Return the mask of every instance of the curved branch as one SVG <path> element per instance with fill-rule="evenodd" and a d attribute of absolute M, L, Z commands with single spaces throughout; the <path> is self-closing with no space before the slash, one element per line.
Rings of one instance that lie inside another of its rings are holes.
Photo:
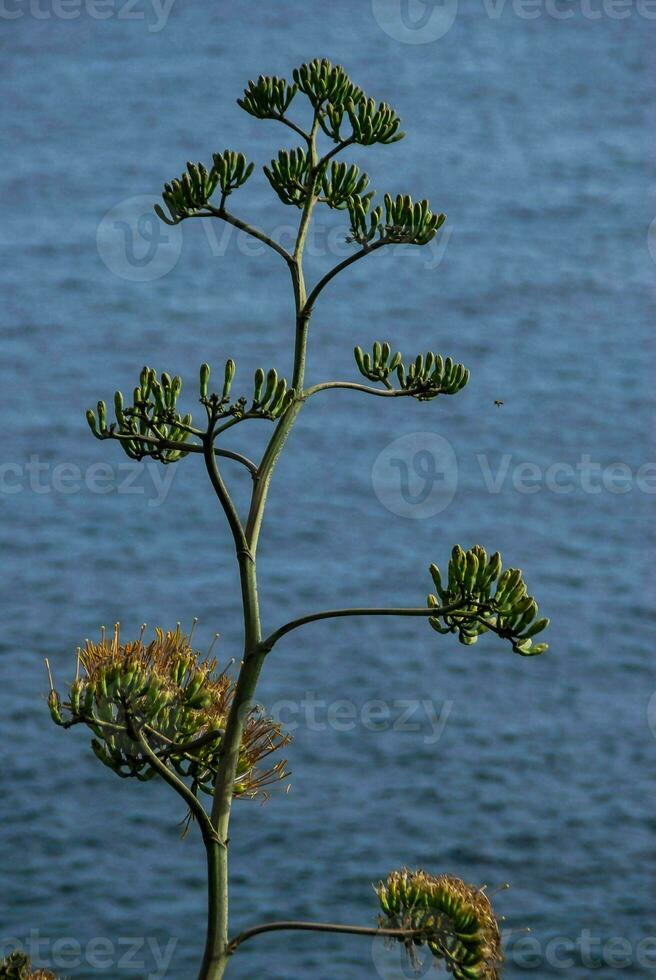
<path fill-rule="evenodd" d="M 190 215 L 190 217 L 198 216 L 201 217 L 213 216 L 221 219 L 232 225 L 250 236 L 255 238 L 265 244 L 279 254 L 291 268 L 294 260 L 287 250 L 276 241 L 257 228 L 229 213 L 223 206 L 216 208 L 209 204 L 206 204 L 210 215 L 200 212 L 196 215 Z"/>
<path fill-rule="evenodd" d="M 204 447 L 197 443 L 178 443 L 138 434 L 133 435 L 118 433 L 113 433 L 102 437 L 103 440 L 130 441 L 142 442 L 151 445 L 155 448 L 171 450 L 179 450 L 183 448 L 185 452 L 198 453 L 205 453 Z M 258 466 L 246 456 L 232 450 L 217 448 L 213 448 L 214 456 L 223 457 L 241 463 L 251 472 L 254 478 L 258 475 Z"/>
<path fill-rule="evenodd" d="M 318 392 L 331 389 L 345 389 L 359 391 L 368 394 L 385 397 L 404 397 L 411 396 L 413 392 L 401 389 L 380 389 L 364 385 L 354 382 L 324 382 L 310 387 L 303 392 L 302 398 L 308 398 Z"/>
<path fill-rule="evenodd" d="M 177 743 L 157 731 L 149 726 L 146 726 L 151 733 L 165 742 L 167 746 L 162 752 L 160 758 L 165 758 L 174 753 L 188 754 L 214 741 L 225 734 L 225 729 L 214 729 L 209 731 L 198 737 L 182 743 Z"/>
<path fill-rule="evenodd" d="M 282 123 L 291 129 L 304 139 L 306 142 L 310 142 L 310 134 L 306 133 L 301 127 L 296 124 L 286 116 L 282 114 L 269 116 L 269 118 Z"/>
<path fill-rule="evenodd" d="M 216 835 L 210 819 L 201 803 L 184 782 L 175 775 L 159 758 L 149 745 L 140 727 L 136 725 L 134 717 L 130 715 L 132 733 L 136 738 L 142 752 L 151 765 L 164 781 L 174 789 L 184 800 L 198 822 L 205 841 L 213 844 L 217 843 Z"/>
<path fill-rule="evenodd" d="M 364 607 L 329 610 L 307 615 L 291 621 L 278 629 L 261 642 L 259 646 L 260 652 L 268 653 L 281 638 L 295 629 L 307 624 L 325 619 L 358 616 L 388 616 L 411 617 L 426 617 L 435 618 L 459 610 L 467 600 L 461 599 L 456 602 L 440 607 L 421 607 L 417 608 L 395 607 Z"/>
<path fill-rule="evenodd" d="M 353 135 L 345 140 L 341 141 L 323 156 L 319 161 L 317 165 L 317 170 L 324 166 L 327 162 L 347 147 L 355 143 L 355 139 Z"/>
<path fill-rule="evenodd" d="M 317 923 L 291 920 L 267 923 L 258 925 L 245 930 L 229 941 L 228 950 L 231 954 L 242 944 L 255 936 L 276 931 L 304 931 L 338 933 L 372 937 L 391 937 L 399 939 L 410 938 L 420 935 L 426 936 L 426 930 L 399 929 L 357 926 L 328 923 Z"/>
<path fill-rule="evenodd" d="M 360 259 L 388 243 L 384 240 L 379 239 L 371 244 L 365 246 L 360 250 L 338 264 L 325 275 L 315 286 L 309 295 L 304 307 L 304 311 L 311 312 L 314 304 L 322 291 L 329 282 L 340 272 Z"/>
<path fill-rule="evenodd" d="M 251 473 L 253 479 L 257 479 L 259 473 L 257 465 L 246 456 L 238 452 L 225 449 L 214 448 L 213 450 L 215 456 L 222 457 L 236 461 L 245 466 Z"/>
<path fill-rule="evenodd" d="M 216 463 L 215 455 L 211 446 L 206 444 L 204 455 L 206 466 L 210 480 L 228 521 L 237 550 L 240 551 L 247 548 L 245 534 L 239 516 L 222 478 Z"/>

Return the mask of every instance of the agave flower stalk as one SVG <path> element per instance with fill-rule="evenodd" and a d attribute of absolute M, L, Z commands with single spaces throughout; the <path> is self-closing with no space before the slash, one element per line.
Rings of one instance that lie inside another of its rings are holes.
<path fill-rule="evenodd" d="M 244 641 L 235 681 L 218 672 L 216 662 L 200 658 L 180 628 L 122 644 L 118 631 L 78 651 L 78 671 L 64 700 L 51 682 L 49 704 L 53 720 L 60 726 L 84 725 L 92 731 L 95 755 L 118 775 L 141 779 L 162 778 L 182 797 L 199 826 L 208 855 L 208 922 L 199 980 L 222 980 L 233 956 L 250 938 L 283 929 L 385 936 L 403 942 L 409 951 L 423 944 L 454 976 L 496 978 L 501 960 L 497 921 L 485 893 L 453 876 L 397 871 L 376 888 L 382 913 L 378 923 L 359 925 L 283 921 L 256 926 L 229 937 L 229 829 L 233 800 L 256 795 L 265 787 L 286 777 L 285 762 L 259 764 L 288 743 L 282 730 L 253 709 L 261 669 L 277 643 L 294 630 L 325 618 L 398 616 L 425 619 L 438 634 L 453 634 L 468 647 L 489 631 L 508 643 L 522 657 L 542 653 L 547 644 L 533 645 L 533 638 L 547 626 L 517 569 L 502 570 L 501 557 L 480 547 L 453 549 L 445 583 L 436 564 L 429 569 L 435 591 L 414 607 L 357 607 L 313 612 L 265 632 L 260 617 L 257 574 L 258 543 L 273 473 L 300 411 L 320 392 L 340 388 L 376 397 L 411 398 L 421 403 L 454 396 L 470 382 L 469 370 L 446 353 L 430 350 L 405 359 L 393 341 L 376 341 L 370 354 L 355 346 L 355 365 L 368 384 L 349 378 L 305 386 L 309 330 L 314 308 L 333 279 L 353 264 L 392 244 L 427 245 L 439 232 L 446 218 L 425 200 L 415 202 L 405 189 L 390 189 L 378 204 L 368 176 L 358 166 L 335 159 L 351 146 L 392 145 L 403 138 L 398 116 L 390 106 L 367 96 L 340 67 L 320 59 L 294 69 L 291 82 L 272 75 L 249 82 L 238 105 L 256 119 L 282 123 L 302 145 L 283 149 L 263 170 L 278 199 L 299 212 L 296 238 L 290 250 L 227 208 L 253 174 L 254 165 L 239 151 L 208 152 L 208 164 L 189 162 L 181 176 L 166 182 L 157 214 L 168 225 L 192 219 L 223 220 L 268 246 L 283 260 L 289 274 L 295 313 L 289 330 L 291 371 L 283 377 L 279 365 L 259 368 L 246 388 L 229 350 L 215 390 L 209 363 L 200 366 L 198 398 L 201 424 L 182 406 L 182 378 L 144 366 L 130 400 L 115 392 L 111 421 L 104 400 L 86 416 L 95 437 L 117 442 L 131 459 L 150 457 L 170 466 L 193 454 L 200 454 L 232 535 L 240 579 Z M 303 260 L 305 244 L 316 207 L 326 206 L 347 218 L 346 237 L 354 251 L 312 284 L 306 283 Z M 258 462 L 220 444 L 225 430 L 256 421 L 273 426 L 265 450 Z M 238 513 L 224 468 L 235 464 L 245 470 L 252 489 L 246 514 Z M 294 117 L 295 103 L 303 98 L 310 102 L 311 122 L 307 130 Z"/>

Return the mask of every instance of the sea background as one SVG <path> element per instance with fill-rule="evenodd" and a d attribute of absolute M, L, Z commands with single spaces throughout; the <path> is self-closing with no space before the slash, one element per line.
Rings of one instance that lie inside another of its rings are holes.
<path fill-rule="evenodd" d="M 193 980 L 203 939 L 204 865 L 197 834 L 179 840 L 182 806 L 164 785 L 120 781 L 96 762 L 84 733 L 57 731 L 47 718 L 44 656 L 61 684 L 73 673 L 75 646 L 119 619 L 128 637 L 143 623 L 167 627 L 199 617 L 199 645 L 219 631 L 221 661 L 241 654 L 238 585 L 229 536 L 199 460 L 129 467 L 118 445 L 93 441 L 83 411 L 118 388 L 130 392 L 143 363 L 183 376 L 188 409 L 195 412 L 197 366 L 234 356 L 245 387 L 258 364 L 289 373 L 292 336 L 290 287 L 283 262 L 233 234 L 195 221 L 169 231 L 145 217 L 165 181 L 227 145 L 264 164 L 295 134 L 244 114 L 234 103 L 248 79 L 324 55 L 343 64 L 369 95 L 390 101 L 403 117 L 404 142 L 348 154 L 370 172 L 374 189 L 427 196 L 449 221 L 431 248 L 383 251 L 359 263 L 330 285 L 317 305 L 311 336 L 309 380 L 357 379 L 351 348 L 386 339 L 409 355 L 432 348 L 467 364 L 472 380 L 461 394 L 427 404 L 332 391 L 308 401 L 274 476 L 259 560 L 263 620 L 268 629 L 305 612 L 343 605 L 421 605 L 430 586 L 428 563 L 446 564 L 451 545 L 481 543 L 521 568 L 551 623 L 547 655 L 524 661 L 492 637 L 466 648 L 417 620 L 355 619 L 309 626 L 280 642 L 263 672 L 259 697 L 293 723 L 291 793 L 235 806 L 231 845 L 233 929 L 279 917 L 370 923 L 376 918 L 371 883 L 404 864 L 509 889 L 494 899 L 510 934 L 505 976 L 648 976 L 656 970 L 654 900 L 655 679 L 652 563 L 654 303 L 653 89 L 655 24 L 646 5 L 421 3 L 174 3 L 166 17 L 151 4 L 3 6 L 0 35 L 3 106 L 1 247 L 2 563 L 0 838 L 0 935 L 3 947 L 40 938 L 44 963 L 59 955 L 61 976 Z M 340 936 L 280 935 L 255 939 L 230 968 L 235 980 L 361 980 L 432 975 L 427 960 L 415 974 L 380 943 Z M 299 213 L 275 200 L 259 167 L 249 186 L 233 197 L 232 210 L 284 239 Z M 344 214 L 325 211 L 310 242 L 309 279 L 347 255 Z M 225 444 L 257 454 L 267 431 L 256 423 L 239 427 Z M 435 446 L 438 490 L 422 505 L 423 465 Z M 371 701 L 384 701 L 387 718 L 376 732 L 364 717 Z M 243 502 L 249 478 L 228 462 L 225 473 Z M 154 969 L 153 941 L 174 951 L 166 972 Z M 398 483 L 406 465 L 410 497 Z"/>

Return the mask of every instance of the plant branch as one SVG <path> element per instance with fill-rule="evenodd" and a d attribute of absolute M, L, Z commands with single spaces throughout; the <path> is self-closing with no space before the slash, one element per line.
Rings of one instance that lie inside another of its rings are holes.
<path fill-rule="evenodd" d="M 308 140 L 309 170 L 307 194 L 302 213 L 293 255 L 293 259 L 296 264 L 300 263 L 311 216 L 316 202 L 315 184 L 319 168 L 316 150 L 316 138 L 319 122 L 319 110 L 315 110 L 312 127 Z"/>
<path fill-rule="evenodd" d="M 270 117 L 276 121 L 280 122 L 290 128 L 300 136 L 308 143 L 310 140 L 310 134 L 306 133 L 304 130 L 285 115 L 280 114 L 278 115 L 274 115 Z"/>
<path fill-rule="evenodd" d="M 151 748 L 140 727 L 131 713 L 125 712 L 130 724 L 130 733 L 138 743 L 143 754 L 155 770 L 184 800 L 198 822 L 204 839 L 206 843 L 216 843 L 216 835 L 209 817 L 201 803 L 183 781 L 176 776 Z"/>
<path fill-rule="evenodd" d="M 440 607 L 421 607 L 417 608 L 397 607 L 363 607 L 329 610 L 307 615 L 291 621 L 280 628 L 261 641 L 258 649 L 267 654 L 281 638 L 295 629 L 310 623 L 326 619 L 360 616 L 428 617 L 433 618 L 448 614 L 462 608 L 466 603 L 467 599 L 461 599 L 456 602 Z"/>
<path fill-rule="evenodd" d="M 323 166 L 344 149 L 351 145 L 355 142 L 355 138 L 352 136 L 344 140 L 341 141 L 323 156 L 318 163 L 318 169 L 322 168 Z"/>
<path fill-rule="evenodd" d="M 353 382 L 324 382 L 313 386 L 307 389 L 301 394 L 305 400 L 320 391 L 332 389 L 344 389 L 353 390 L 373 395 L 385 397 L 405 397 L 413 395 L 414 391 L 390 388 L 385 390 L 372 387 Z"/>
<path fill-rule="evenodd" d="M 181 449 L 185 452 L 200 454 L 205 452 L 204 446 L 196 443 L 181 443 L 138 434 L 113 433 L 102 437 L 104 439 L 113 439 L 119 441 L 132 441 L 141 442 L 159 449 L 176 450 Z M 215 457 L 222 457 L 241 463 L 256 477 L 258 473 L 258 468 L 256 464 L 243 454 L 231 450 L 220 448 L 213 448 Z"/>
<path fill-rule="evenodd" d="M 384 246 L 387 242 L 380 239 L 365 246 L 359 251 L 350 256 L 331 269 L 315 286 L 310 293 L 304 308 L 306 311 L 311 312 L 318 297 L 323 290 L 334 277 L 349 266 L 365 256 Z"/>
<path fill-rule="evenodd" d="M 219 471 L 213 449 L 210 443 L 206 443 L 204 457 L 210 480 L 228 521 L 233 537 L 237 551 L 242 551 L 248 547 L 240 518 Z"/>
<path fill-rule="evenodd" d="M 245 930 L 230 940 L 227 948 L 231 954 L 241 945 L 255 936 L 276 931 L 306 931 L 349 934 L 370 937 L 387 937 L 401 939 L 405 938 L 409 939 L 420 935 L 425 936 L 427 930 L 415 929 L 400 929 L 358 926 L 328 923 L 319 923 L 291 920 L 273 922 L 257 925 Z"/>
<path fill-rule="evenodd" d="M 258 468 L 256 464 L 247 457 L 241 453 L 225 449 L 214 448 L 213 451 L 215 456 L 222 457 L 236 461 L 245 466 L 251 473 L 251 474 L 255 480 L 258 476 Z"/>
<path fill-rule="evenodd" d="M 283 246 L 259 229 L 236 217 L 226 210 L 222 205 L 218 209 L 209 204 L 207 204 L 208 213 L 200 212 L 188 217 L 206 217 L 211 216 L 219 218 L 225 221 L 240 230 L 262 242 L 279 254 L 289 266 L 293 262 L 292 257 Z"/>
<path fill-rule="evenodd" d="M 177 743 L 155 731 L 154 734 L 166 742 L 167 746 L 163 751 L 160 758 L 165 758 L 173 753 L 189 755 L 198 749 L 214 741 L 225 734 L 224 729 L 213 729 L 196 738 L 183 743 Z"/>

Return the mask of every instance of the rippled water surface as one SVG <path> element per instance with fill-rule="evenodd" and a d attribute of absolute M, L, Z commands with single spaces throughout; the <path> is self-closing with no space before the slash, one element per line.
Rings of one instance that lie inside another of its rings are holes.
<path fill-rule="evenodd" d="M 425 405 L 328 392 L 307 404 L 275 476 L 261 547 L 262 614 L 269 629 L 302 612 L 340 605 L 420 605 L 428 589 L 428 562 L 444 562 L 454 541 L 497 548 L 521 568 L 552 622 L 548 655 L 524 661 L 490 638 L 468 649 L 412 620 L 347 620 L 310 626 L 280 643 L 262 675 L 261 697 L 269 706 L 290 699 L 292 791 L 264 805 L 237 804 L 231 841 L 234 928 L 279 916 L 370 923 L 376 913 L 369 883 L 404 863 L 513 889 L 496 898 L 510 928 L 530 927 L 540 957 L 521 955 L 523 933 L 511 937 L 506 976 L 639 977 L 652 972 L 638 945 L 654 931 L 654 742 L 647 715 L 654 684 L 648 513 L 654 484 L 649 428 L 653 399 L 653 271 L 647 236 L 655 205 L 649 196 L 650 68 L 656 25 L 631 5 L 628 17 L 591 16 L 574 3 L 570 20 L 465 0 L 444 36 L 415 44 L 421 21 L 379 2 L 190 4 L 177 0 L 163 25 L 149 6 L 57 17 L 50 6 L 14 6 L 2 22 L 4 204 L 1 229 L 3 446 L 0 543 L 3 556 L 1 910 L 2 940 L 38 930 L 49 956 L 56 938 L 73 937 L 83 945 L 82 962 L 59 970 L 75 978 L 157 976 L 152 955 L 127 955 L 130 936 L 175 946 L 166 977 L 193 979 L 203 932 L 204 867 L 196 837 L 179 841 L 180 806 L 163 785 L 121 782 L 97 764 L 82 733 L 54 730 L 43 705 L 45 655 L 61 680 L 71 669 L 74 647 L 103 623 L 167 625 L 199 616 L 202 642 L 220 629 L 222 657 L 240 654 L 238 592 L 229 539 L 199 462 L 126 471 L 119 447 L 90 439 L 83 410 L 118 387 L 129 392 L 143 362 L 184 376 L 191 410 L 198 364 L 236 356 L 244 378 L 260 363 L 289 371 L 290 289 L 279 257 L 248 248 L 241 237 L 191 221 L 156 244 L 163 274 L 150 279 L 151 224 L 116 231 L 117 205 L 134 196 L 151 200 L 185 162 L 233 145 L 263 163 L 294 136 L 242 113 L 233 103 L 246 80 L 322 54 L 342 62 L 366 91 L 397 106 L 409 137 L 398 145 L 353 153 L 379 189 L 426 195 L 450 220 L 430 249 L 372 255 L 330 286 L 317 306 L 309 364 L 310 381 L 354 377 L 351 347 L 387 337 L 409 354 L 430 347 L 463 360 L 472 380 L 461 395 Z M 231 968 L 235 978 L 358 980 L 412 976 L 392 951 L 349 937 L 282 936 L 255 940 Z M 437 439 L 450 466 L 439 503 L 403 516 L 404 495 L 376 474 L 383 452 L 409 465 L 408 499 L 425 489 L 415 452 Z M 273 201 L 261 172 L 233 209 L 284 238 L 298 213 Z M 329 213 L 310 240 L 310 277 L 345 255 L 343 215 Z M 409 725 L 362 725 L 362 710 L 380 699 L 397 723 L 407 700 L 421 701 Z M 101 936 L 115 944 L 106 968 L 91 969 L 88 943 Z M 631 970 L 598 951 L 614 936 L 628 943 Z M 229 442 L 256 453 L 266 432 L 255 425 Z M 355 726 L 333 704 L 346 697 L 355 705 Z M 592 963 L 579 946 L 585 930 L 592 934 Z M 389 450 L 393 438 L 423 434 Z"/>

